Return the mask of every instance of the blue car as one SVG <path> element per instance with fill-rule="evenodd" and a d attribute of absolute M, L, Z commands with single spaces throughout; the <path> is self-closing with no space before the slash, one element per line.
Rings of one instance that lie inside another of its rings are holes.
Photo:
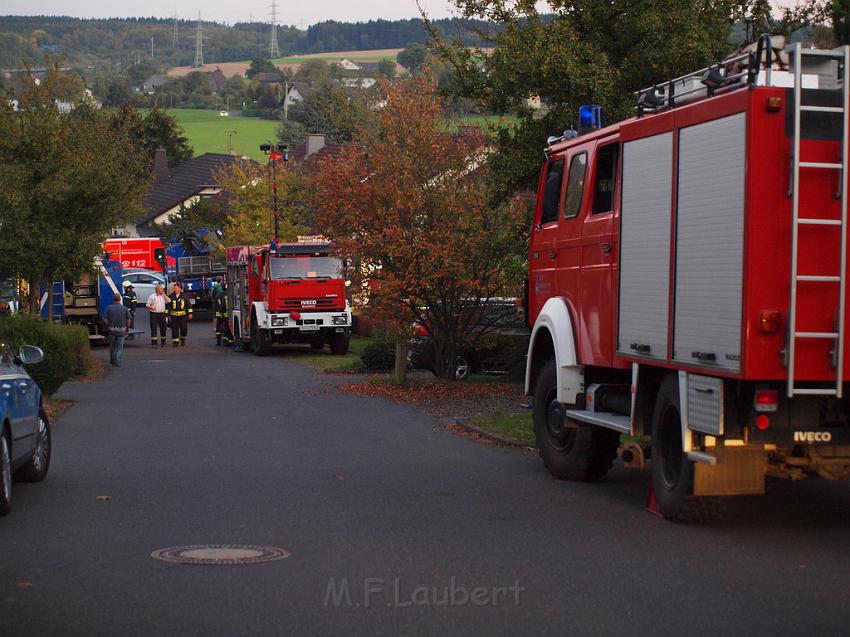
<path fill-rule="evenodd" d="M 40 348 L 24 344 L 17 355 L 4 343 L 0 342 L 0 517 L 11 512 L 13 478 L 28 482 L 39 482 L 46 477 L 50 463 L 51 449 L 50 425 L 41 403 L 41 391 L 38 385 L 28 374 L 22 365 L 40 363 L 44 355 Z"/>

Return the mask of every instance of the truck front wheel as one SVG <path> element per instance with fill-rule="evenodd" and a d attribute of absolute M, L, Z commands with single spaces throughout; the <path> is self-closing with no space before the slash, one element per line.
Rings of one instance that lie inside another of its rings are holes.
<path fill-rule="evenodd" d="M 590 425 L 572 426 L 565 415 L 567 405 L 557 402 L 557 379 L 554 359 L 549 359 L 543 367 L 538 378 L 534 394 L 533 418 L 537 447 L 546 467 L 553 476 L 559 479 L 593 481 L 601 479 L 611 467 L 616 456 L 619 443 L 619 434 L 612 430 Z"/>
<path fill-rule="evenodd" d="M 675 375 L 668 375 L 662 382 L 658 394 L 652 420 L 652 441 L 651 462 L 652 482 L 659 511 L 666 518 L 673 521 L 703 523 L 721 518 L 725 510 L 726 500 L 719 497 L 698 497 L 693 495 L 694 464 L 683 451 L 681 425 L 678 379 Z"/>
<path fill-rule="evenodd" d="M 271 350 L 271 341 L 264 337 L 263 331 L 257 324 L 256 316 L 252 315 L 251 328 L 251 347 L 256 356 L 267 356 Z"/>
<path fill-rule="evenodd" d="M 342 332 L 335 332 L 331 334 L 330 341 L 330 350 L 333 355 L 344 355 L 348 353 L 350 338 L 349 334 Z"/>

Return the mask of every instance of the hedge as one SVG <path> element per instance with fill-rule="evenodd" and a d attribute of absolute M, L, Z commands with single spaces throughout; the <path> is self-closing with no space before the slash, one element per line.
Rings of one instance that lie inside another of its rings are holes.
<path fill-rule="evenodd" d="M 76 375 L 86 373 L 91 363 L 91 357 L 88 338 L 88 332 L 84 327 L 61 324 L 46 323 L 32 316 L 20 315 L 0 317 L 0 342 L 7 344 L 16 352 L 25 344 L 39 346 L 44 352 L 44 359 L 41 363 L 26 366 L 28 372 L 46 395 L 51 395 L 57 391 L 62 383 Z"/>
<path fill-rule="evenodd" d="M 395 361 L 396 341 L 384 335 L 380 334 L 375 334 L 369 344 L 365 346 L 360 356 L 361 362 L 364 368 L 369 372 L 389 371 L 394 369 Z"/>

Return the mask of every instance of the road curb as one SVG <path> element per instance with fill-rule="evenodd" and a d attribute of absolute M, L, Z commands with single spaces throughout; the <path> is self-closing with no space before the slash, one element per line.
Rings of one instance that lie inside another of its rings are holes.
<path fill-rule="evenodd" d="M 497 435 L 470 424 L 459 418 L 452 418 L 450 422 L 467 431 L 475 434 L 492 442 L 502 445 L 525 450 L 533 450 L 535 447 L 519 443 L 517 443 L 503 438 Z"/>

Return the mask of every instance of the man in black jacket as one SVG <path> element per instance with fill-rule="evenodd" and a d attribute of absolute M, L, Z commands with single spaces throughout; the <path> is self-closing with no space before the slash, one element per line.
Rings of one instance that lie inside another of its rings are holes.
<path fill-rule="evenodd" d="M 172 342 L 172 347 L 185 346 L 188 329 L 188 322 L 192 317 L 192 306 L 189 300 L 182 293 L 182 286 L 178 283 L 174 283 L 173 292 L 166 306 L 166 311 L 171 322 Z"/>

